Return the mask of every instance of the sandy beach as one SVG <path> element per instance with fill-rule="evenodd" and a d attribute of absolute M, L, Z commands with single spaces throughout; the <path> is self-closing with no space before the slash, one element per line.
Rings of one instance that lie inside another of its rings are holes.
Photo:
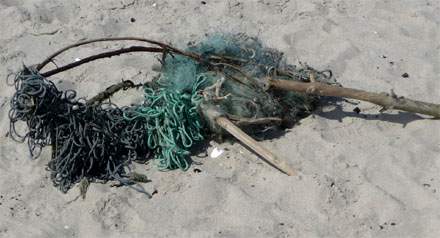
<path fill-rule="evenodd" d="M 78 186 L 64 194 L 52 186 L 46 166 L 50 158 L 50 148 L 46 148 L 38 159 L 31 160 L 26 143 L 17 143 L 9 137 L 9 102 L 15 89 L 3 83 L 0 92 L 0 237 L 272 237 L 440 237 L 440 121 L 425 116 L 391 110 L 381 114 L 379 106 L 355 100 L 341 100 L 322 107 L 278 137 L 260 142 L 298 170 L 300 175 L 289 177 L 269 166 L 237 142 L 210 142 L 205 156 L 192 156 L 196 163 L 187 171 L 159 172 L 153 162 L 146 165 L 135 164 L 136 171 L 146 174 L 152 181 L 142 186 L 154 196 L 150 199 L 128 187 L 113 187 L 103 184 L 91 184 L 86 198 L 71 202 L 79 193 Z M 9 73 L 19 71 L 23 64 L 32 65 L 40 62 L 51 53 L 71 43 L 99 37 L 138 36 L 172 43 L 175 47 L 185 48 L 189 42 L 198 42 L 209 34 L 218 32 L 243 33 L 258 37 L 265 45 L 283 51 L 290 64 L 304 62 L 320 70 L 331 69 L 338 82 L 344 86 L 376 92 L 394 92 L 401 96 L 440 104 L 440 2 L 436 0 L 375 1 L 371 0 L 208 0 L 204 1 L 164 0 L 82 0 L 72 1 L 50 0 L 0 0 L 0 78 L 4 80 Z M 51 78 L 60 89 L 75 89 L 80 96 L 91 97 L 112 84 L 124 79 L 141 83 L 150 80 L 155 74 L 151 67 L 158 61 L 153 55 L 132 54 L 97 61 L 60 74 Z M 79 48 L 57 58 L 56 64 L 62 65 L 106 49 L 117 49 L 130 43 L 99 43 Z M 141 102 L 142 94 L 115 95 L 115 100 L 123 104 Z M 225 150 L 217 159 L 208 156 L 216 148 Z"/>

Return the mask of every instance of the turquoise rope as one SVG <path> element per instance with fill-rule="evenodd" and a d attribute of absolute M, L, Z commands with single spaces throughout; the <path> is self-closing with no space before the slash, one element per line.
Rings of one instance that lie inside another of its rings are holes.
<path fill-rule="evenodd" d="M 147 140 L 147 146 L 154 151 L 156 160 L 160 170 L 169 170 L 179 168 L 186 171 L 189 167 L 188 157 L 190 149 L 195 143 L 204 140 L 202 119 L 198 111 L 198 107 L 204 98 L 200 93 L 201 88 L 207 78 L 203 76 L 199 76 L 193 86 L 191 93 L 186 93 L 174 91 L 165 88 L 153 89 L 149 87 L 144 87 L 144 91 L 145 103 L 132 109 L 129 109 L 124 112 L 124 119 L 131 121 L 141 117 L 145 119 L 148 137 Z"/>

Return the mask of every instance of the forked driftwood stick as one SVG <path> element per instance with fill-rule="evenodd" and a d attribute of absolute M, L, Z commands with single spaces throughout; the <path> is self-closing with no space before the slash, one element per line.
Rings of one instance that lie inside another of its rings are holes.
<path fill-rule="evenodd" d="M 267 78 L 267 82 L 266 89 L 271 88 L 281 90 L 293 91 L 310 94 L 321 96 L 331 96 L 348 98 L 362 100 L 382 106 L 383 110 L 392 109 L 396 109 L 405 111 L 433 116 L 435 118 L 440 118 L 440 105 L 436 104 L 418 101 L 396 96 L 392 90 L 391 93 L 374 93 L 361 90 L 336 86 L 318 82 L 302 82 L 290 80 L 286 80 Z"/>
<path fill-rule="evenodd" d="M 241 142 L 247 146 L 260 156 L 267 162 L 281 171 L 290 176 L 296 175 L 296 171 L 291 167 L 284 161 L 280 160 L 271 152 L 267 149 L 262 146 L 256 141 L 231 122 L 228 118 L 221 116 L 216 118 L 217 124 L 228 132 Z"/>

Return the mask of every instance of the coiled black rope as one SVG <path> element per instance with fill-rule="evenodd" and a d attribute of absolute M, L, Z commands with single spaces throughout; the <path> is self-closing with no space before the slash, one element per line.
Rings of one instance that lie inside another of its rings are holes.
<path fill-rule="evenodd" d="M 50 81 L 44 77 L 35 69 L 26 67 L 16 75 L 14 81 L 16 91 L 11 100 L 11 108 L 9 113 L 10 123 L 10 134 L 13 139 L 21 142 L 26 141 L 33 159 L 38 157 L 43 146 L 52 145 L 53 149 L 52 157 L 48 165 L 54 185 L 65 193 L 76 183 L 85 178 L 89 180 L 113 180 L 127 176 L 127 168 L 133 160 L 146 160 L 149 155 L 149 151 L 147 147 L 147 124 L 140 118 L 129 122 L 123 118 L 123 110 L 110 103 L 87 103 L 85 99 L 76 97 L 76 92 L 72 90 L 61 91 Z M 25 133 L 18 132 L 16 123 L 23 121 L 27 124 Z"/>

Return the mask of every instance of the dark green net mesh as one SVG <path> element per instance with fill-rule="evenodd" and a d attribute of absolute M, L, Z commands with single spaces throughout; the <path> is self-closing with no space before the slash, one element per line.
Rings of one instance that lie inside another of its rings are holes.
<path fill-rule="evenodd" d="M 160 169 L 187 169 L 189 165 L 188 159 L 189 151 L 193 145 L 203 140 L 216 127 L 212 121 L 204 120 L 203 112 L 200 108 L 201 103 L 215 105 L 226 117 L 238 119 L 280 118 L 282 121 L 292 123 L 308 114 L 316 105 L 318 98 L 300 93 L 266 90 L 263 86 L 265 77 L 274 77 L 291 80 L 308 81 L 312 73 L 317 81 L 326 82 L 331 81 L 331 72 L 325 70 L 321 72 L 307 66 L 297 67 L 286 63 L 282 53 L 263 46 L 261 42 L 254 38 L 243 35 L 223 35 L 217 34 L 196 45 L 190 46 L 187 50 L 201 55 L 205 62 L 199 62 L 185 56 L 175 55 L 168 56 L 163 63 L 160 74 L 155 81 L 145 86 L 145 100 L 143 104 L 126 110 L 125 115 L 126 120 L 134 120 L 140 117 L 144 118 L 147 124 L 148 132 L 148 146 L 153 150 Z M 255 133 L 263 131 L 270 125 L 260 125 L 248 127 L 248 132 Z"/>

